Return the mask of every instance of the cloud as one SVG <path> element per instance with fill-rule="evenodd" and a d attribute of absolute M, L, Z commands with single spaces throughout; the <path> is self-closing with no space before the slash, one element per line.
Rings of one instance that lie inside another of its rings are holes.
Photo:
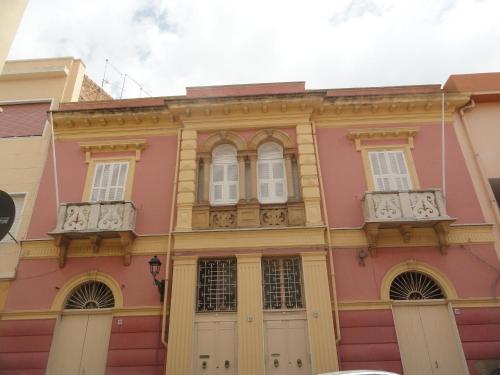
<path fill-rule="evenodd" d="M 421 0 L 336 0 L 284 1 L 196 0 L 132 0 L 112 1 L 90 0 L 52 0 L 49 8 L 45 0 L 30 0 L 8 58 L 31 58 L 69 55 L 82 58 L 86 64 L 88 73 L 97 83 L 102 81 L 106 59 L 110 60 L 106 75 L 106 89 L 119 96 L 126 72 L 124 97 L 133 97 L 145 94 L 129 77 L 140 83 L 146 91 L 156 96 L 184 94 L 186 86 L 300 80 L 305 80 L 308 88 L 318 88 L 443 83 L 450 74 L 500 70 L 500 32 L 497 17 L 500 12 L 500 2 L 496 0 L 451 0 L 430 2 Z"/>

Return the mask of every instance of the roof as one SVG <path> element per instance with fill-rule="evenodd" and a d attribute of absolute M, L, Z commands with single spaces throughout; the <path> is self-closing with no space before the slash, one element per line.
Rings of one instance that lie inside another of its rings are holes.
<path fill-rule="evenodd" d="M 500 91 L 500 72 L 491 72 L 489 73 L 463 74 L 451 75 L 443 87 L 445 91 L 462 91 L 476 93 L 476 92 L 493 91 Z"/>
<path fill-rule="evenodd" d="M 0 104 L 1 111 L 0 112 L 0 138 L 11 137 L 18 137 L 42 135 L 47 118 L 47 113 L 50 109 L 51 102 L 49 101 L 37 102 L 24 102 Z"/>

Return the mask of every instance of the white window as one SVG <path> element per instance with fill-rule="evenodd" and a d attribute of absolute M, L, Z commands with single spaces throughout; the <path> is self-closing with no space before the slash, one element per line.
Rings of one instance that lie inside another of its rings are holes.
<path fill-rule="evenodd" d="M 211 181 L 210 188 L 210 204 L 214 205 L 235 204 L 238 202 L 239 196 L 239 168 L 237 160 L 237 153 L 235 148 L 231 145 L 227 144 L 223 144 L 215 148 L 212 153 Z"/>
<path fill-rule="evenodd" d="M 408 190 L 412 189 L 411 179 L 409 173 L 403 150 L 396 150 L 394 151 L 372 151 L 368 153 L 370 161 L 374 182 L 375 190 L 382 191 L 395 191 Z"/>
<path fill-rule="evenodd" d="M 10 194 L 10 195 L 14 202 L 15 206 L 15 216 L 13 224 L 9 232 L 12 236 L 18 240 L 17 236 L 18 232 L 19 225 L 21 221 L 24 204 L 26 194 Z M 15 241 L 7 234 L 0 242 L 3 243 L 12 243 Z"/>
<path fill-rule="evenodd" d="M 123 200 L 124 196 L 128 170 L 128 162 L 114 162 L 110 163 L 98 163 L 95 165 L 95 169 L 90 200 L 91 202 L 104 201 L 114 201 Z"/>
<path fill-rule="evenodd" d="M 281 146 L 273 142 L 268 142 L 259 147 L 258 152 L 257 168 L 258 186 L 258 198 L 260 203 L 283 203 L 287 201 L 287 186 L 285 169 L 285 165 L 283 157 L 283 150 Z"/>

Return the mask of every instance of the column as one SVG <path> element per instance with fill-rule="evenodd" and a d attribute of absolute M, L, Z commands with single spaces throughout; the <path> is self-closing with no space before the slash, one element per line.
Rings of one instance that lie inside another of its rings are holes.
<path fill-rule="evenodd" d="M 335 338 L 331 303 L 327 273 L 326 258 L 326 252 L 301 253 L 302 261 L 304 286 L 309 337 L 309 345 L 311 353 L 312 363 L 312 370 L 313 374 L 334 371 L 338 371 L 338 362 Z"/>
<path fill-rule="evenodd" d="M 285 158 L 285 164 L 287 180 L 288 200 L 289 201 L 293 200 L 295 197 L 294 186 L 293 181 L 292 164 L 291 155 L 286 153 Z"/>
<path fill-rule="evenodd" d="M 246 184 L 245 163 L 245 156 L 239 155 L 238 154 L 239 174 L 239 201 L 246 200 Z"/>
<path fill-rule="evenodd" d="M 179 374 L 186 375 L 191 374 L 193 363 L 193 333 L 194 311 L 196 303 L 196 273 L 197 257 L 174 257 L 173 264 L 173 274 L 172 285 L 168 344 L 166 374 Z"/>
<path fill-rule="evenodd" d="M 192 211 L 196 196 L 196 157 L 197 135 L 196 130 L 184 130 L 182 133 L 180 158 L 178 175 L 177 200 L 177 213 L 176 230 L 183 231 L 187 231 L 192 229 Z"/>
<path fill-rule="evenodd" d="M 207 203 L 209 200 L 209 191 L 210 177 L 211 157 L 209 156 L 205 157 L 203 157 L 203 203 Z"/>
<path fill-rule="evenodd" d="M 311 124 L 302 124 L 296 126 L 297 132 L 297 140 L 298 146 L 300 181 L 301 190 L 305 208 L 306 220 L 306 226 L 323 225 L 321 209 L 321 204 L 317 163 L 314 145 L 313 141 L 312 128 Z"/>
<path fill-rule="evenodd" d="M 261 264 L 261 254 L 246 254 L 242 255 L 237 255 L 238 293 L 238 375 L 252 375 L 265 373 L 264 357 L 263 320 L 262 287 Z"/>
<path fill-rule="evenodd" d="M 253 154 L 254 155 L 249 155 L 250 162 L 251 180 L 251 200 L 257 201 L 257 170 L 256 165 L 257 159 L 257 155 Z"/>

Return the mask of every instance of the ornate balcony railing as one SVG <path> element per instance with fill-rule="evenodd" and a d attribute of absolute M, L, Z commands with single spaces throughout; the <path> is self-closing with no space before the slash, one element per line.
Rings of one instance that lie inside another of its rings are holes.
<path fill-rule="evenodd" d="M 411 241 L 412 229 L 416 227 L 431 227 L 435 229 L 439 242 L 441 251 L 445 252 L 448 246 L 447 237 L 449 229 L 449 224 L 455 220 L 447 215 L 446 209 L 441 191 L 438 189 L 428 189 L 424 190 L 396 191 L 388 191 L 366 192 L 362 200 L 365 224 L 364 228 L 368 238 L 369 246 L 372 251 L 376 249 L 379 229 L 388 228 L 399 228 L 405 242 Z"/>
<path fill-rule="evenodd" d="M 102 238 L 119 238 L 121 246 L 124 252 L 124 263 L 129 266 L 131 258 L 131 248 L 135 235 L 134 231 L 135 225 L 136 209 L 132 202 L 118 201 L 112 202 L 97 202 L 63 203 L 59 207 L 56 229 L 49 233 L 55 240 L 56 245 L 59 249 L 59 263 L 62 268 L 64 266 L 69 244 L 72 239 L 89 239 L 91 248 L 94 252 L 98 252 Z"/>

